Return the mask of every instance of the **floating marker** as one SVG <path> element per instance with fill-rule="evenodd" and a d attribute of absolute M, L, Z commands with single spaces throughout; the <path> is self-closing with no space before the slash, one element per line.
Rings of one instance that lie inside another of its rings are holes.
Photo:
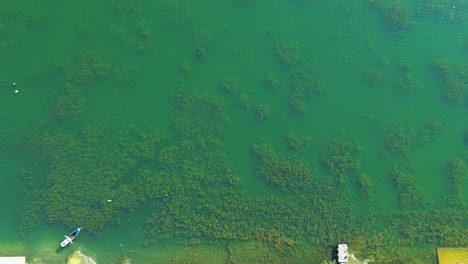
<path fill-rule="evenodd" d="M 110 199 L 106 201 L 109 203 L 113 201 Z"/>
<path fill-rule="evenodd" d="M 18 93 L 19 93 L 19 90 L 16 90 L 13 92 Z"/>

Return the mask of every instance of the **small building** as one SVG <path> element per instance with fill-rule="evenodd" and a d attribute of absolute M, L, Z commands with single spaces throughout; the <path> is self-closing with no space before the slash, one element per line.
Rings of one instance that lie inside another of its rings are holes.
<path fill-rule="evenodd" d="M 347 244 L 338 244 L 338 249 L 337 247 L 338 253 L 338 263 L 341 264 L 346 264 L 348 260 L 348 248 Z"/>
<path fill-rule="evenodd" d="M 468 248 L 438 248 L 437 251 L 438 259 L 438 263 L 441 264 L 468 264 Z"/>
<path fill-rule="evenodd" d="M 17 256 L 13 257 L 0 257 L 0 263 L 3 264 L 25 264 L 26 262 L 26 258 L 23 256 Z"/>

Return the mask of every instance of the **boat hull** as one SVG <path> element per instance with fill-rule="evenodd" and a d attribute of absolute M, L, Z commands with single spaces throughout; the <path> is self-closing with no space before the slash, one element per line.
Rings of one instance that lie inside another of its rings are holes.
<path fill-rule="evenodd" d="M 78 228 L 72 232 L 67 236 L 65 234 L 65 239 L 61 242 L 60 246 L 63 248 L 70 244 L 71 243 L 73 243 L 73 241 L 79 233 L 81 230 L 81 228 Z"/>

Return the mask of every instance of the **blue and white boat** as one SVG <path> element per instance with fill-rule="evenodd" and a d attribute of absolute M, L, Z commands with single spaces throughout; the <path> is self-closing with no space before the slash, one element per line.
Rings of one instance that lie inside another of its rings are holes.
<path fill-rule="evenodd" d="M 72 232 L 67 236 L 68 235 L 65 235 L 65 239 L 61 242 L 60 246 L 63 248 L 67 246 L 68 244 L 73 243 L 73 241 L 80 232 L 81 230 L 81 228 L 78 228 Z"/>

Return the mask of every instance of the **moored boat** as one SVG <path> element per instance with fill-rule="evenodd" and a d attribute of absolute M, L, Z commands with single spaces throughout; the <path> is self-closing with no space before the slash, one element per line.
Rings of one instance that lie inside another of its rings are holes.
<path fill-rule="evenodd" d="M 65 239 L 61 242 L 60 246 L 63 248 L 67 246 L 68 244 L 73 243 L 73 241 L 79 233 L 81 230 L 81 228 L 77 228 L 67 236 L 68 235 L 65 235 Z"/>
<path fill-rule="evenodd" d="M 338 244 L 338 249 L 337 247 L 338 255 L 338 263 L 341 264 L 346 264 L 348 260 L 348 248 L 347 244 Z"/>

